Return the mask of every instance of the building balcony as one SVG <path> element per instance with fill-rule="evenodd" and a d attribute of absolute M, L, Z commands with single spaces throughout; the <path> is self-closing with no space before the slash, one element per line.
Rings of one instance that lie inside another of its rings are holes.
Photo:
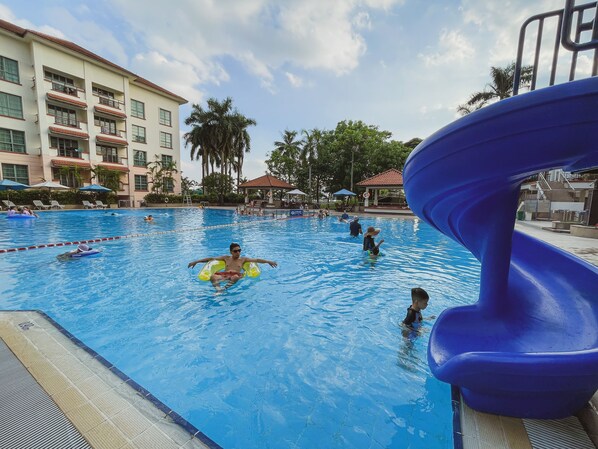
<path fill-rule="evenodd" d="M 126 132 L 122 130 L 118 130 L 114 131 L 106 127 L 95 127 L 99 129 L 100 133 L 96 135 L 96 141 L 101 144 L 107 144 L 119 146 L 128 146 L 128 142 L 126 138 Z"/>
<path fill-rule="evenodd" d="M 121 110 L 117 108 L 114 108 L 110 106 L 99 105 L 95 105 L 94 108 L 95 112 L 100 114 L 107 115 L 111 117 L 115 117 L 119 119 L 126 119 L 127 115 Z M 102 98 L 104 97 L 99 97 Z"/>
<path fill-rule="evenodd" d="M 124 172 L 129 172 L 129 168 L 126 164 L 125 166 L 127 160 L 124 158 L 117 158 L 124 163 L 117 163 L 104 161 L 97 163 L 97 167 L 98 166 L 111 170 L 119 171 Z"/>
<path fill-rule="evenodd" d="M 78 139 L 89 140 L 89 135 L 86 130 L 73 128 L 62 125 L 53 125 L 49 127 L 49 134 L 59 136 L 64 136 L 72 138 L 74 137 Z"/>
<path fill-rule="evenodd" d="M 79 99 L 62 93 L 52 92 L 47 92 L 47 99 L 53 102 L 57 102 L 82 109 L 87 109 L 87 103 Z"/>

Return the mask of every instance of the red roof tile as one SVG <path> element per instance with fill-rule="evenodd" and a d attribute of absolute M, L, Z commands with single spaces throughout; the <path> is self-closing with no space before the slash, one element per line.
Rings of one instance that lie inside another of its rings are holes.
<path fill-rule="evenodd" d="M 72 42 L 49 35 L 40 32 L 19 27 L 7 21 L 0 20 L 0 28 L 24 38 L 26 34 L 29 33 L 64 47 L 70 50 L 78 53 L 109 66 L 132 77 L 134 82 L 150 87 L 172 97 L 181 104 L 187 103 L 187 100 L 161 87 L 156 85 L 145 79 L 111 62 Z"/>
<path fill-rule="evenodd" d="M 79 100 L 75 97 L 63 95 L 51 92 L 47 92 L 47 97 L 51 100 L 57 101 L 70 104 L 82 108 L 87 108 L 87 104 L 83 101 Z"/>
<path fill-rule="evenodd" d="M 89 135 L 83 131 L 64 127 L 56 126 L 50 126 L 49 129 L 50 133 L 77 137 L 83 139 L 88 139 Z"/>
<path fill-rule="evenodd" d="M 96 137 L 96 140 L 99 141 L 114 144 L 126 146 L 128 144 L 127 140 L 116 136 L 110 136 L 102 134 L 98 134 Z"/>
<path fill-rule="evenodd" d="M 295 187 L 271 175 L 266 174 L 264 176 L 248 181 L 244 183 L 239 186 L 241 188 L 265 188 L 288 189 L 294 189 Z"/>
<path fill-rule="evenodd" d="M 126 172 L 129 172 L 129 168 L 126 166 L 119 164 L 115 164 L 107 163 L 101 162 L 103 163 L 99 163 L 96 165 L 104 167 L 108 169 Z"/>
<path fill-rule="evenodd" d="M 90 162 L 80 160 L 72 159 L 52 159 L 51 162 L 52 166 L 56 167 L 67 166 L 77 166 L 86 168 L 90 168 L 91 166 Z"/>
<path fill-rule="evenodd" d="M 356 186 L 367 187 L 394 187 L 403 186 L 403 178 L 402 174 L 399 170 L 395 169 L 390 169 L 386 171 L 367 179 L 357 183 Z"/>
<path fill-rule="evenodd" d="M 127 115 L 123 112 L 117 109 L 109 107 L 97 105 L 96 106 L 95 104 L 94 109 L 98 112 L 110 115 L 122 118 L 127 118 Z"/>

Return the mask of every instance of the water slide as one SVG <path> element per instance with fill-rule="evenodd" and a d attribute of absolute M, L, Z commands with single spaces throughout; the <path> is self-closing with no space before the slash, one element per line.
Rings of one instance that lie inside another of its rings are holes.
<path fill-rule="evenodd" d="M 409 206 L 419 217 L 468 249 L 481 263 L 480 299 L 473 305 L 448 309 L 440 315 L 433 328 L 428 349 L 428 361 L 434 376 L 459 387 L 466 404 L 480 411 L 517 417 L 558 418 L 574 414 L 590 399 L 598 387 L 598 268 L 559 249 L 514 230 L 520 184 L 531 175 L 551 169 L 574 171 L 598 166 L 598 76 L 538 90 L 504 100 L 463 117 L 435 133 L 419 145 L 407 160 L 404 171 L 405 190 Z"/>

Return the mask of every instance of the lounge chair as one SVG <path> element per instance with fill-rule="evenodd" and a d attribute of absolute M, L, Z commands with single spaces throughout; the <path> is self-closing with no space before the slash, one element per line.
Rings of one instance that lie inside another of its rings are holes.
<path fill-rule="evenodd" d="M 46 210 L 50 208 L 51 207 L 50 205 L 46 205 L 40 200 L 33 200 L 33 204 L 35 209 L 40 210 Z"/>
<path fill-rule="evenodd" d="M 96 203 L 96 207 L 105 209 L 106 207 L 107 209 L 108 205 L 105 205 L 102 201 L 98 200 L 96 200 L 95 203 Z"/>
<path fill-rule="evenodd" d="M 85 209 L 91 209 L 96 208 L 96 205 L 93 204 L 86 200 L 83 200 L 82 203 Z"/>
<path fill-rule="evenodd" d="M 8 200 L 2 200 L 2 204 L 3 202 L 5 206 L 8 210 L 11 206 L 12 207 L 18 208 L 17 207 L 12 201 Z M 20 208 L 24 207 L 22 206 L 18 206 Z"/>
<path fill-rule="evenodd" d="M 50 208 L 53 209 L 55 208 L 60 209 L 64 209 L 64 206 L 59 204 L 58 201 L 54 200 L 51 200 L 51 203 Z"/>

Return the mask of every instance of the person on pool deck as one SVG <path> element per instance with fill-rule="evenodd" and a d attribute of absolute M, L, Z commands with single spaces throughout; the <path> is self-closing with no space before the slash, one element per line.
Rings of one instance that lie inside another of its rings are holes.
<path fill-rule="evenodd" d="M 429 296 L 425 290 L 421 288 L 417 287 L 418 288 L 412 288 L 411 292 L 412 304 L 407 310 L 407 314 L 405 318 L 402 323 L 407 326 L 411 328 L 419 327 L 423 319 L 421 311 L 427 308 L 429 300 Z"/>
<path fill-rule="evenodd" d="M 187 267 L 192 268 L 199 263 L 205 263 L 213 260 L 224 261 L 225 263 L 225 267 L 224 271 L 217 272 L 212 275 L 210 279 L 213 285 L 218 291 L 222 290 L 220 283 L 225 280 L 229 280 L 225 287 L 226 289 L 243 277 L 243 264 L 247 262 L 266 263 L 273 267 L 278 267 L 276 262 L 264 259 L 241 257 L 241 248 L 239 244 L 232 242 L 229 248 L 231 256 L 227 255 L 215 257 L 209 257 L 190 262 Z"/>
<path fill-rule="evenodd" d="M 359 218 L 355 216 L 350 224 L 350 235 L 353 237 L 357 237 L 361 234 L 363 234 L 361 225 L 359 222 Z"/>
<path fill-rule="evenodd" d="M 380 233 L 380 229 L 377 229 L 372 226 L 369 226 L 366 233 L 364 236 L 363 247 L 363 251 L 371 251 L 375 249 L 379 249 L 380 245 L 385 241 L 382 238 L 378 244 L 375 243 L 374 237 Z"/>

